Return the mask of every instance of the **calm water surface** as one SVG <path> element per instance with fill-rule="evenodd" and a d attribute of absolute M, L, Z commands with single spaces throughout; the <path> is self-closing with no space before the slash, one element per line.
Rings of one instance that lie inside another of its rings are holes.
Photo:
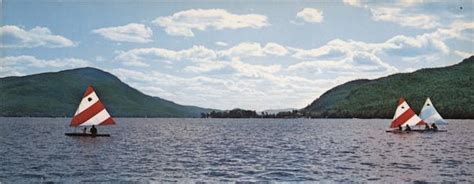
<path fill-rule="evenodd" d="M 373 182 L 377 183 L 424 182 L 474 182 L 474 120 L 451 120 L 444 133 L 425 133 L 393 134 L 384 132 L 390 120 L 324 119 L 292 119 L 288 120 L 270 119 L 154 119 L 118 118 L 116 126 L 99 127 L 99 133 L 111 133 L 112 137 L 91 138 L 87 137 L 68 137 L 63 134 L 75 130 L 67 126 L 71 119 L 65 118 L 0 118 L 0 183 L 60 182 L 221 182 L 250 181 L 295 182 L 299 181 L 318 182 Z"/>

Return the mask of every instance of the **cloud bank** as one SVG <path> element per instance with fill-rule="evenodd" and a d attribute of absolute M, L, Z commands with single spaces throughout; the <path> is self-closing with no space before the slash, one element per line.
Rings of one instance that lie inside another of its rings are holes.
<path fill-rule="evenodd" d="M 62 36 L 58 35 L 54 35 L 48 28 L 44 27 L 35 27 L 30 30 L 25 30 L 22 28 L 12 25 L 6 25 L 1 27 L 0 28 L 0 37 L 2 41 L 0 44 L 0 48 L 22 48 L 45 47 L 53 48 L 64 47 L 70 47 L 74 46 L 74 42 Z"/>
<path fill-rule="evenodd" d="M 123 26 L 111 27 L 101 28 L 93 30 L 92 32 L 95 33 L 99 34 L 105 38 L 112 41 L 125 42 L 140 43 L 144 43 L 151 42 L 151 38 L 153 34 L 152 30 L 148 27 L 142 24 L 132 23 Z"/>
<path fill-rule="evenodd" d="M 81 67 L 92 66 L 90 62 L 86 60 L 75 58 L 47 59 L 40 59 L 33 56 L 25 55 L 21 55 L 17 56 L 0 57 L 0 77 L 9 76 L 18 76 L 31 74 L 33 69 L 36 74 L 38 71 L 47 72 L 45 71 L 57 70 L 55 71 L 61 70 Z"/>
<path fill-rule="evenodd" d="M 256 29 L 264 27 L 270 25 L 267 21 L 267 17 L 263 15 L 255 14 L 243 14 L 241 15 L 229 13 L 227 10 L 221 9 L 189 9 L 191 10 L 182 11 L 175 13 L 170 16 L 160 17 L 156 18 L 153 22 L 154 24 L 165 28 L 165 32 L 170 35 L 177 36 L 193 37 L 195 34 L 193 30 L 205 31 L 210 28 L 218 30 L 227 29 L 232 29 L 251 28 Z"/>

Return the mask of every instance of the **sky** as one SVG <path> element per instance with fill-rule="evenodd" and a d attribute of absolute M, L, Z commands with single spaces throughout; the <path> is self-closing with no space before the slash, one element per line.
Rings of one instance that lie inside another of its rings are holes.
<path fill-rule="evenodd" d="M 346 0 L 325 1 L 159 1 L 143 0 L 133 1 L 119 0 L 103 1 L 81 0 L 0 0 L 2 11 L 0 19 L 0 77 L 25 75 L 83 67 L 95 67 L 114 74 L 126 83 L 146 94 L 163 98 L 182 104 L 221 109 L 241 108 L 258 110 L 288 108 L 303 108 L 331 88 L 355 79 L 372 79 L 402 72 L 411 72 L 422 68 L 447 66 L 457 63 L 474 53 L 474 1 L 435 1 L 412 0 L 372 1 Z"/>

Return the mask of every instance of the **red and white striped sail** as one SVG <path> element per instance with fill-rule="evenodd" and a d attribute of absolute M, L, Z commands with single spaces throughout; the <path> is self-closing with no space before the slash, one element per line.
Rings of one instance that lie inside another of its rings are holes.
<path fill-rule="evenodd" d="M 70 126 L 81 126 L 102 125 L 109 125 L 116 124 L 112 118 L 105 108 L 104 104 L 100 101 L 92 86 L 88 86 L 85 92 L 78 108 L 76 111 L 74 116 L 71 122 Z"/>
<path fill-rule="evenodd" d="M 410 107 L 404 98 L 402 96 L 399 101 L 397 109 L 396 109 L 394 117 L 390 126 L 390 128 L 396 128 L 401 125 L 404 129 L 408 124 L 411 128 L 412 127 L 419 125 L 424 125 L 426 124 Z"/>

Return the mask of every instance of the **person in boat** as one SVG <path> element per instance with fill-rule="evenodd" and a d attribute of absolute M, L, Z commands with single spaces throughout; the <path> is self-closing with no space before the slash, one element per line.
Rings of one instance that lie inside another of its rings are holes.
<path fill-rule="evenodd" d="M 409 125 L 406 125 L 405 131 L 411 131 L 411 129 Z"/>
<path fill-rule="evenodd" d="M 425 124 L 425 130 L 430 130 L 431 129 L 429 125 L 430 124 Z"/>
<path fill-rule="evenodd" d="M 90 133 L 93 135 L 97 135 L 97 130 L 93 124 L 92 127 L 90 129 Z"/>
<path fill-rule="evenodd" d="M 400 131 L 402 131 L 402 126 L 400 124 L 398 127 L 399 132 Z"/>
<path fill-rule="evenodd" d="M 86 134 L 87 130 L 86 126 L 85 128 L 84 126 L 83 133 L 84 134 Z"/>
<path fill-rule="evenodd" d="M 435 131 L 439 130 L 438 129 L 438 128 L 434 122 L 431 126 L 431 128 Z"/>

